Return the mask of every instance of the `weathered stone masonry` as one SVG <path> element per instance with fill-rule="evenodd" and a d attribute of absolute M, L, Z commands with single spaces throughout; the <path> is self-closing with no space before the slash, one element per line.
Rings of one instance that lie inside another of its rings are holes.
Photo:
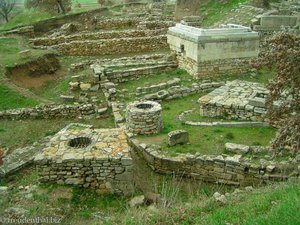
<path fill-rule="evenodd" d="M 4 111 L 0 111 L 0 119 L 43 119 L 64 118 L 68 118 L 77 117 L 81 115 L 89 115 L 94 114 L 98 111 L 98 107 L 97 106 L 92 104 L 74 105 L 45 105 L 41 104 L 33 108 L 27 108 L 13 109 Z"/>
<path fill-rule="evenodd" d="M 156 102 L 150 101 L 147 101 L 143 102 L 135 102 L 128 104 L 126 111 L 126 123 L 128 131 L 133 133 L 136 134 L 149 134 L 158 133 L 162 130 L 163 126 L 161 117 L 161 113 L 162 109 L 160 104 Z"/>
<path fill-rule="evenodd" d="M 74 41 L 67 43 L 60 44 L 52 46 L 55 49 L 62 54 L 66 55 L 81 56 L 102 55 L 123 54 L 132 53 L 149 52 L 163 49 L 168 48 L 165 34 L 160 36 L 150 37 L 133 38 L 107 39 L 103 39 L 98 41 L 94 40 L 84 41 Z"/>
<path fill-rule="evenodd" d="M 41 38 L 30 39 L 30 42 L 35 46 L 50 46 L 59 44 L 66 43 L 73 41 L 79 41 L 94 40 L 105 39 L 126 38 L 133 38 L 142 37 L 153 36 L 162 35 L 166 34 L 167 30 L 168 29 L 159 29 L 157 30 L 133 30 L 117 31 L 85 32 L 69 35 L 64 35 L 52 37 L 39 37 Z"/>
<path fill-rule="evenodd" d="M 41 182 L 54 182 L 60 184 L 76 185 L 82 187 L 87 187 L 94 188 L 103 193 L 111 192 L 125 195 L 129 195 L 133 193 L 134 189 L 132 178 L 132 160 L 129 154 L 129 148 L 124 131 L 118 128 L 112 129 L 93 129 L 89 127 L 84 127 L 84 125 L 70 124 L 68 127 L 62 130 L 50 140 L 50 144 L 39 154 L 35 157 L 35 161 L 39 177 Z"/>
<path fill-rule="evenodd" d="M 228 82 L 224 85 L 218 88 L 206 95 L 201 97 L 198 102 L 200 103 L 200 115 L 205 116 L 212 117 L 216 117 L 221 116 L 230 119 L 235 119 L 257 121 L 263 121 L 266 119 L 264 117 L 267 110 L 265 105 L 266 101 L 266 97 L 268 94 L 268 90 L 262 85 L 258 83 L 249 82 L 245 81 L 235 80 L 234 81 Z"/>
<path fill-rule="evenodd" d="M 222 184 L 246 186 L 264 184 L 270 182 L 284 181 L 296 179 L 299 180 L 299 174 L 300 168 L 299 163 L 292 163 L 288 161 L 274 162 L 270 162 L 262 159 L 260 162 L 253 162 L 245 158 L 241 157 L 241 155 L 230 156 L 226 155 L 214 155 L 206 156 L 186 154 L 187 155 L 180 155 L 176 157 L 169 157 L 164 155 L 159 148 L 140 143 L 140 142 L 135 139 L 130 139 L 130 145 L 140 156 L 144 158 L 148 165 L 155 171 L 164 174 L 173 174 L 207 182 Z"/>

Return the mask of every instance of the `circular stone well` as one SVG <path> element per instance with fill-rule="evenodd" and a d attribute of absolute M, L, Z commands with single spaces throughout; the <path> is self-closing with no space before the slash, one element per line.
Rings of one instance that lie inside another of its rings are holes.
<path fill-rule="evenodd" d="M 146 101 L 142 102 L 135 102 L 128 104 L 126 111 L 126 123 L 127 129 L 131 132 L 135 134 L 149 134 L 158 133 L 162 130 L 163 126 L 161 116 L 162 107 L 159 103 L 152 101 Z"/>

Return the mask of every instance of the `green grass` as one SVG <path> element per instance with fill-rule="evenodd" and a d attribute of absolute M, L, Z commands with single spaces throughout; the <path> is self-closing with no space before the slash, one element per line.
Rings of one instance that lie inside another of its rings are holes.
<path fill-rule="evenodd" d="M 276 70 L 274 69 L 263 68 L 259 70 L 258 70 L 255 76 L 252 76 L 251 73 L 233 74 L 226 74 L 222 76 L 216 77 L 215 76 L 214 80 L 218 81 L 229 81 L 236 80 L 236 79 L 248 81 L 253 82 L 264 84 L 268 84 L 270 80 L 272 80 L 276 73 Z"/>
<path fill-rule="evenodd" d="M 205 199 L 195 200 L 188 205 L 182 205 L 169 209 L 162 209 L 155 212 L 148 212 L 143 209 L 129 212 L 125 219 L 123 217 L 124 224 L 179 224 L 184 225 L 188 224 L 211 225 L 228 224 L 251 225 L 253 224 L 262 225 L 270 224 L 274 225 L 289 224 L 287 225 L 299 224 L 300 218 L 300 184 L 278 184 L 272 186 L 259 189 L 251 193 L 244 193 L 236 197 L 232 197 L 226 205 L 219 204 L 211 199 Z M 117 223 L 118 219 L 109 224 Z"/>
<path fill-rule="evenodd" d="M 31 49 L 29 45 L 28 44 L 26 39 L 20 37 L 16 38 L 0 37 L 0 50 L 1 48 L 0 57 L 0 72 L 3 76 L 4 68 L 4 66 L 12 66 L 16 64 L 23 63 L 29 60 L 47 53 L 50 51 L 44 50 Z M 32 58 L 27 58 L 25 59 L 20 57 L 18 53 L 23 50 L 25 50 L 26 49 L 30 49 L 31 51 Z"/>
<path fill-rule="evenodd" d="M 30 107 L 37 105 L 38 103 L 37 101 L 29 98 L 27 98 L 21 95 L 16 92 L 12 91 L 12 90 L 5 86 L 0 84 L 0 110 L 13 109 L 15 108 Z"/>
<path fill-rule="evenodd" d="M 53 17 L 54 16 L 48 13 L 32 9 L 15 9 L 13 13 L 14 14 L 10 20 L 2 26 L 0 27 L 0 31 L 10 29 L 15 27 L 29 25 L 33 23 Z"/>
<path fill-rule="evenodd" d="M 92 221 L 99 220 L 99 218 L 92 217 L 94 213 L 100 215 L 100 221 L 101 220 L 108 215 L 113 215 L 115 214 L 122 215 L 127 206 L 126 199 L 120 196 L 112 194 L 100 194 L 91 189 L 86 189 L 69 186 L 62 186 L 55 184 L 39 184 L 36 170 L 29 168 L 18 174 L 14 175 L 7 179 L 5 184 L 13 188 L 9 191 L 9 195 L 0 200 L 1 204 L 0 205 L 0 214 L 2 214 L 4 210 L 10 207 L 21 207 L 27 210 L 26 216 L 33 218 L 34 217 L 49 217 L 50 214 L 52 218 L 64 218 L 59 224 L 91 224 Z M 35 191 L 32 192 L 32 197 L 30 198 L 19 197 L 20 195 L 18 189 L 20 185 L 24 186 L 38 185 Z"/>
<path fill-rule="evenodd" d="M 209 0 L 206 4 L 202 4 L 200 8 L 200 12 L 201 16 L 203 16 L 204 19 L 203 20 L 202 26 L 206 27 L 211 25 L 216 22 L 221 21 L 224 15 L 234 8 L 238 6 L 241 3 L 245 3 L 249 1 L 247 0 L 235 0 L 225 1 L 224 3 L 220 3 L 220 1 L 213 0 Z"/>
<path fill-rule="evenodd" d="M 207 222 L 207 224 L 211 224 L 222 223 L 224 220 L 232 224 L 291 224 L 295 224 L 299 223 L 300 219 L 300 213 L 299 215 L 300 207 L 300 192 L 299 185 L 291 184 L 289 185 L 284 185 L 274 190 L 269 190 L 265 193 L 254 194 L 249 197 L 247 197 L 240 203 L 231 204 L 227 207 L 215 210 L 209 215 L 205 219 Z"/>
<path fill-rule="evenodd" d="M 157 135 L 145 136 L 139 136 L 138 139 L 146 143 L 161 144 L 164 152 L 172 156 L 176 155 L 178 153 L 186 153 L 217 154 L 224 153 L 224 146 L 226 142 L 231 142 L 249 145 L 254 145 L 254 141 L 258 140 L 261 145 L 267 145 L 269 142 L 275 135 L 276 130 L 269 127 L 199 127 L 184 125 L 178 119 L 178 115 L 182 112 L 194 108 L 198 109 L 199 107 L 197 101 L 200 96 L 198 95 L 194 95 L 162 103 L 163 110 L 162 112 L 162 116 L 164 127 L 163 132 Z M 190 136 L 190 143 L 182 145 L 178 145 L 173 147 L 168 147 L 166 142 L 167 134 L 168 132 L 178 129 L 183 129 L 188 131 Z M 199 122 L 201 118 L 199 114 Z"/>
<path fill-rule="evenodd" d="M 74 14 L 86 11 L 88 11 L 91 9 L 83 8 L 73 8 L 72 11 L 67 14 L 53 14 L 35 9 L 15 8 L 12 13 L 9 21 L 1 26 L 0 27 L 0 31 L 8 30 L 16 27 L 23 26 L 31 25 L 37 22 L 52 18 L 58 17 L 62 17 L 69 14 Z M 98 7 L 98 5 L 95 6 Z"/>
<path fill-rule="evenodd" d="M 97 128 L 109 128 L 114 127 L 114 121 L 112 117 L 100 119 L 89 118 L 81 120 L 77 119 L 66 119 L 44 120 L 28 120 L 18 121 L 2 120 L 0 124 L 0 147 L 6 148 L 12 148 L 23 147 L 31 144 L 34 142 L 39 140 L 44 137 L 49 135 L 53 135 L 60 130 L 72 122 L 90 124 Z"/>

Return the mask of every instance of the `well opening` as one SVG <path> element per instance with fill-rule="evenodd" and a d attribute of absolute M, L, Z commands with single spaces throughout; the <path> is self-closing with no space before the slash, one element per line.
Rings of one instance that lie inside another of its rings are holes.
<path fill-rule="evenodd" d="M 71 139 L 68 144 L 70 147 L 77 148 L 84 148 L 90 145 L 92 141 L 91 138 L 87 137 L 76 137 L 78 138 Z"/>
<path fill-rule="evenodd" d="M 136 104 L 136 108 L 141 109 L 150 109 L 154 106 L 151 104 L 145 103 L 141 103 L 137 105 Z"/>

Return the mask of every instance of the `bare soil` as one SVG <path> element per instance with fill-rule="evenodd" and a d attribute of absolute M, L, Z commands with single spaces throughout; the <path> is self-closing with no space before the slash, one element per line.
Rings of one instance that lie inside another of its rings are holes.
<path fill-rule="evenodd" d="M 11 81 L 15 84 L 21 87 L 28 88 L 33 88 L 37 89 L 40 88 L 48 82 L 58 80 L 65 76 L 66 73 L 67 72 L 62 69 L 59 70 L 54 73 L 50 74 L 42 74 L 39 76 L 31 76 L 26 73 L 27 72 L 20 69 L 18 72 L 10 76 Z"/>

